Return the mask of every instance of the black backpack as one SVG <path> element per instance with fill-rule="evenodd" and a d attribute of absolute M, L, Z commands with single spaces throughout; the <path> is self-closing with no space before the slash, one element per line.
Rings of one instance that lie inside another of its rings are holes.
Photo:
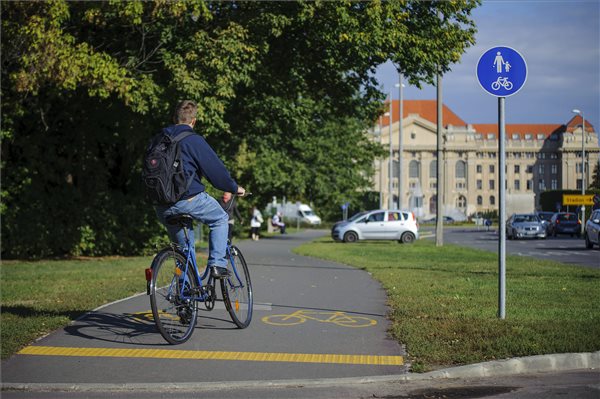
<path fill-rule="evenodd" d="M 145 184 L 147 197 L 155 204 L 164 205 L 174 204 L 181 199 L 188 189 L 191 183 L 191 179 L 188 180 L 183 169 L 183 164 L 181 160 L 181 153 L 179 142 L 185 138 L 195 133 L 192 131 L 180 132 L 177 136 L 172 137 L 164 133 L 160 133 L 153 138 L 146 152 L 142 172 L 142 178 Z"/>

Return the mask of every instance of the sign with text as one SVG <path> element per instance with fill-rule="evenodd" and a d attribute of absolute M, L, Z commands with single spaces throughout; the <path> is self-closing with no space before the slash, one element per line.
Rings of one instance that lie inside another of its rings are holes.
<path fill-rule="evenodd" d="M 594 205 L 593 199 L 595 194 L 586 195 L 576 194 L 563 194 L 563 198 L 562 203 L 564 205 Z"/>

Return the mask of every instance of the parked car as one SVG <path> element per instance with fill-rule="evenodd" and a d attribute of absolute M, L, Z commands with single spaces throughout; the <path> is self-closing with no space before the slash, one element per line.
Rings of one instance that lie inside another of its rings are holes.
<path fill-rule="evenodd" d="M 592 212 L 585 226 L 584 236 L 585 240 L 586 248 L 592 249 L 594 244 L 600 246 L 600 208 Z"/>
<path fill-rule="evenodd" d="M 571 212 L 560 212 L 554 214 L 550 222 L 548 234 L 555 237 L 559 234 L 568 234 L 574 236 L 580 237 L 581 233 L 581 222 L 576 214 Z"/>
<path fill-rule="evenodd" d="M 357 213 L 348 220 L 339 222 L 334 225 L 331 232 L 333 240 L 351 243 L 360 240 L 397 240 L 402 243 L 411 243 L 419 237 L 418 228 L 418 224 L 414 215 L 412 212 L 402 211 L 374 210 Z"/>
<path fill-rule="evenodd" d="M 527 238 L 538 238 L 545 239 L 547 235 L 546 229 L 543 225 L 539 217 L 535 214 L 513 214 L 508 220 L 506 224 L 506 234 L 508 239 Z"/>
<path fill-rule="evenodd" d="M 537 211 L 536 214 L 540 220 L 546 231 L 547 233 L 549 227 L 550 221 L 552 217 L 554 214 L 554 212 L 542 211 Z"/>

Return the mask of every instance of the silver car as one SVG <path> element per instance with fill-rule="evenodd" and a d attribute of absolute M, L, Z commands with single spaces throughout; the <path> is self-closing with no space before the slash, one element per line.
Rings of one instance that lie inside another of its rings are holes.
<path fill-rule="evenodd" d="M 355 242 L 359 240 L 397 240 L 402 243 L 411 243 L 419 237 L 418 230 L 418 224 L 414 215 L 412 212 L 393 210 L 394 211 L 382 210 L 375 210 L 357 213 L 348 220 L 336 223 L 332 229 L 332 238 L 337 241 L 350 242 Z"/>
<path fill-rule="evenodd" d="M 508 239 L 527 238 L 538 238 L 545 239 L 547 236 L 547 232 L 545 227 L 539 217 L 535 214 L 513 214 L 508 220 L 506 224 L 506 234 Z"/>

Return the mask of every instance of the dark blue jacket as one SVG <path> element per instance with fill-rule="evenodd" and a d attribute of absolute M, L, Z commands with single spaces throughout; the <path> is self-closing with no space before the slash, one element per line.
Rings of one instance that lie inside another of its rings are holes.
<path fill-rule="evenodd" d="M 238 187 L 237 183 L 232 179 L 227 169 L 214 151 L 202 136 L 195 134 L 183 139 L 180 143 L 183 165 L 185 171 L 188 177 L 191 178 L 191 184 L 183 199 L 190 198 L 206 190 L 201 180 L 203 176 L 216 188 L 222 191 L 237 193 Z M 180 133 L 186 131 L 194 131 L 189 125 L 181 124 L 164 128 L 163 132 L 171 136 L 175 136 Z"/>

